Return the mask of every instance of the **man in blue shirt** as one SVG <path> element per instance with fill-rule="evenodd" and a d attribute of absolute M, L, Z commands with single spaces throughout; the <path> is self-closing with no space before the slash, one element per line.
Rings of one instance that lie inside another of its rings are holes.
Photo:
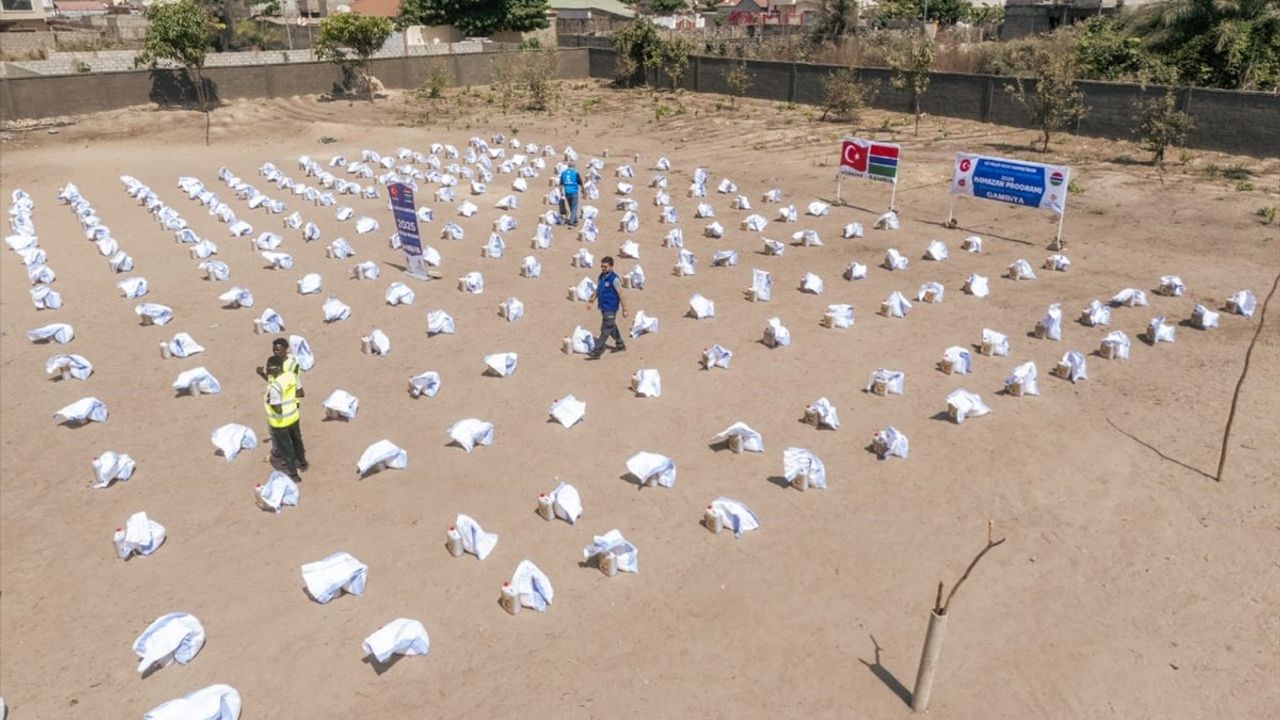
<path fill-rule="evenodd" d="M 602 318 L 601 330 L 592 352 L 588 355 L 588 359 L 599 359 L 603 354 L 606 340 L 612 336 L 615 343 L 614 352 L 626 350 L 625 345 L 615 322 L 616 314 L 620 309 L 624 318 L 628 316 L 618 285 L 619 276 L 613 271 L 614 258 L 606 256 L 601 261 L 601 271 L 598 278 L 596 290 L 592 298 L 588 303 L 588 309 L 598 303 Z"/>
<path fill-rule="evenodd" d="M 561 172 L 559 180 L 568 208 L 567 225 L 572 227 L 577 225 L 578 217 L 578 208 L 581 180 L 580 176 L 576 169 L 574 160 L 570 159 L 565 170 Z"/>

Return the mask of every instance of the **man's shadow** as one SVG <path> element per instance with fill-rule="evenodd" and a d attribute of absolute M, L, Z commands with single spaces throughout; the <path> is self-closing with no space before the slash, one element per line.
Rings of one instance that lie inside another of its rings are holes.
<path fill-rule="evenodd" d="M 873 635 L 869 635 L 874 647 L 875 658 L 874 663 L 870 663 L 860 657 L 858 661 L 867 666 L 870 671 L 909 707 L 912 702 L 912 693 L 886 668 L 881 663 L 881 648 Z"/>

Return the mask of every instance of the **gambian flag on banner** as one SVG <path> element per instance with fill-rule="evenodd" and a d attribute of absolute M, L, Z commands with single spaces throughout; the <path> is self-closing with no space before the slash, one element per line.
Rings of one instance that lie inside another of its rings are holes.
<path fill-rule="evenodd" d="M 895 144 L 874 142 L 850 137 L 842 139 L 841 154 L 839 172 L 845 175 L 893 183 L 897 183 L 900 155 L 900 146 Z"/>

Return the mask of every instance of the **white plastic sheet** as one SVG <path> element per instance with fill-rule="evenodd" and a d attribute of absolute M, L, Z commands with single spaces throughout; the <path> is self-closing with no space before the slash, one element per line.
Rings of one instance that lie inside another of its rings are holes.
<path fill-rule="evenodd" d="M 221 451 L 225 459 L 229 462 L 235 459 L 241 450 L 251 450 L 256 448 L 258 443 L 254 431 L 243 425 L 235 423 L 230 423 L 219 427 L 212 432 L 211 441 L 217 450 Z"/>
<path fill-rule="evenodd" d="M 297 283 L 297 290 L 300 295 L 312 294 L 320 292 L 322 283 L 322 277 L 317 273 L 308 273 L 301 278 Z"/>
<path fill-rule="evenodd" d="M 1036 327 L 1035 334 L 1049 340 L 1057 341 L 1061 341 L 1062 321 L 1062 313 L 1060 304 L 1054 303 L 1049 306 L 1046 316 L 1036 323 Z"/>
<path fill-rule="evenodd" d="M 854 323 L 854 310 L 852 305 L 846 304 L 833 304 L 828 306 L 823 318 L 823 324 L 832 328 L 845 329 L 851 327 Z"/>
<path fill-rule="evenodd" d="M 1257 302 L 1256 297 L 1252 290 L 1244 289 L 1232 294 L 1228 300 L 1227 306 L 1231 312 L 1247 317 L 1252 317 L 1257 306 Z"/>
<path fill-rule="evenodd" d="M 778 217 L 780 221 L 789 223 L 797 221 L 798 217 L 797 211 L 794 205 L 790 205 L 779 209 Z"/>
<path fill-rule="evenodd" d="M 380 329 L 374 328 L 369 335 L 363 337 L 361 341 L 368 345 L 371 354 L 380 356 L 384 356 L 388 354 L 390 350 L 390 342 L 388 336 Z"/>
<path fill-rule="evenodd" d="M 429 638 L 426 630 L 420 621 L 404 618 L 398 618 L 388 623 L 367 637 L 362 644 L 362 649 L 366 654 L 374 657 L 378 663 L 386 663 L 393 655 L 414 656 L 428 654 L 430 645 Z"/>
<path fill-rule="evenodd" d="M 295 481 L 286 474 L 279 471 L 272 471 L 269 476 L 267 482 L 255 487 L 256 501 L 258 505 L 275 513 L 280 513 L 284 506 L 297 506 L 299 502 L 299 488 Z"/>
<path fill-rule="evenodd" d="M 762 238 L 765 254 L 773 256 L 781 256 L 784 254 L 786 245 L 781 242 L 767 238 Z"/>
<path fill-rule="evenodd" d="M 570 428 L 585 416 L 586 404 L 571 394 L 555 400 L 551 405 L 549 409 L 550 416 L 566 428 Z"/>
<path fill-rule="evenodd" d="M 539 612 L 544 612 L 553 601 L 554 591 L 549 578 L 532 562 L 526 559 L 518 564 L 510 581 L 510 586 L 516 590 L 522 606 L 531 608 Z"/>
<path fill-rule="evenodd" d="M 351 308 L 340 300 L 335 296 L 329 296 L 326 300 L 322 307 L 325 322 L 329 323 L 344 320 L 349 318 L 351 314 Z M 377 354 L 385 354 L 385 352 L 380 352 Z"/>
<path fill-rule="evenodd" d="M 453 318 L 446 312 L 442 309 L 435 309 L 428 312 L 427 317 L 427 335 L 444 334 L 453 334 L 455 331 L 455 324 Z"/>
<path fill-rule="evenodd" d="M 107 407 L 103 402 L 94 397 L 85 397 L 63 407 L 54 414 L 54 418 L 72 425 L 80 425 L 89 422 L 106 422 L 108 415 Z"/>
<path fill-rule="evenodd" d="M 1103 356 L 1112 359 L 1128 359 L 1130 354 L 1130 348 L 1131 342 L 1127 335 L 1122 331 L 1116 330 L 1107 334 L 1101 342 L 1100 351 Z"/>
<path fill-rule="evenodd" d="M 47 342 L 51 340 L 60 344 L 64 344 L 69 342 L 74 339 L 75 335 L 73 328 L 70 324 L 62 323 L 55 323 L 32 329 L 26 333 L 27 338 L 33 342 Z"/>
<path fill-rule="evenodd" d="M 837 411 L 833 404 L 825 397 L 821 397 L 806 407 L 804 415 L 805 421 L 819 428 L 825 427 L 834 430 L 838 429 L 840 424 Z"/>
<path fill-rule="evenodd" d="M 817 232 L 810 229 L 804 229 L 796 232 L 792 234 L 792 240 L 800 245 L 808 247 L 821 247 L 823 244 Z"/>
<path fill-rule="evenodd" d="M 499 377 L 506 377 L 512 375 L 515 371 L 518 365 L 518 354 L 511 352 L 504 352 L 485 355 L 484 362 L 487 368 L 487 372 Z"/>
<path fill-rule="evenodd" d="M 763 341 L 768 347 L 785 347 L 789 346 L 791 342 L 791 338 L 789 330 L 784 326 L 779 317 L 774 317 L 767 320 L 766 325 L 764 330 Z"/>
<path fill-rule="evenodd" d="M 787 447 L 783 452 L 784 476 L 788 481 L 793 483 L 802 476 L 806 478 L 808 487 L 819 489 L 827 489 L 827 484 L 825 474 L 825 467 L 821 460 L 808 449 L 793 447 Z"/>
<path fill-rule="evenodd" d="M 623 276 L 624 286 L 639 290 L 644 288 L 646 278 L 643 268 L 638 264 Z"/>
<path fill-rule="evenodd" d="M 1087 379 L 1087 374 L 1086 359 L 1083 353 L 1075 351 L 1069 351 L 1063 355 L 1059 362 L 1057 369 L 1057 374 L 1073 383 L 1079 380 Z"/>
<path fill-rule="evenodd" d="M 1147 337 L 1149 342 L 1153 345 L 1160 342 L 1174 343 L 1176 326 L 1165 322 L 1164 316 L 1159 316 L 1152 319 L 1147 327 Z"/>
<path fill-rule="evenodd" d="M 732 530 L 736 539 L 740 538 L 743 533 L 760 528 L 760 524 L 757 516 L 744 504 L 736 500 L 721 496 L 716 498 L 708 505 L 708 509 L 719 517 L 724 526 Z"/>
<path fill-rule="evenodd" d="M 220 295 L 218 299 L 224 303 L 226 307 L 251 307 L 254 303 L 254 299 L 252 293 L 248 290 L 238 286 L 234 286 Z"/>
<path fill-rule="evenodd" d="M 717 367 L 728 369 L 730 364 L 733 352 L 718 344 L 714 344 L 702 352 L 702 362 L 704 369 L 710 370 Z"/>
<path fill-rule="evenodd" d="M 714 221 L 704 227 L 704 236 L 711 238 L 722 238 L 724 235 L 724 227 L 716 221 Z"/>
<path fill-rule="evenodd" d="M 359 401 L 357 397 L 341 389 L 336 389 L 323 401 L 323 407 L 327 410 L 335 414 L 348 419 L 354 419 L 358 411 L 359 405 Z"/>
<path fill-rule="evenodd" d="M 897 213 L 892 210 L 880 216 L 879 216 L 873 225 L 873 229 L 890 230 L 892 231 L 900 229 L 900 221 Z"/>
<path fill-rule="evenodd" d="M 1005 381 L 1005 387 L 1007 392 L 1012 395 L 1026 395 L 1031 396 L 1038 395 L 1038 386 L 1037 369 L 1034 361 L 1029 361 L 1014 368 L 1011 374 Z"/>
<path fill-rule="evenodd" d="M 881 313 L 888 317 L 904 318 L 911 308 L 911 304 L 901 292 L 895 291 L 881 304 Z"/>
<path fill-rule="evenodd" d="M 448 428 L 447 435 L 455 442 L 465 450 L 470 453 L 475 446 L 490 446 L 493 442 L 494 427 L 492 423 L 474 418 L 470 418 L 456 422 Z"/>
<path fill-rule="evenodd" d="M 142 277 L 130 277 L 117 282 L 116 286 L 121 290 L 123 297 L 130 299 L 136 299 L 147 294 L 148 290 L 148 284 L 146 279 Z"/>
<path fill-rule="evenodd" d="M 887 269 L 891 271 L 898 270 L 903 270 L 907 269 L 909 262 L 908 258 L 903 255 L 896 249 L 891 248 L 887 250 L 883 265 Z"/>
<path fill-rule="evenodd" d="M 695 294 L 689 299 L 690 315 L 696 319 L 701 319 L 710 318 L 715 316 L 715 306 L 714 301 L 710 300 L 699 294 Z"/>
<path fill-rule="evenodd" d="M 470 516 L 463 514 L 457 514 L 455 521 L 455 529 L 459 532 L 464 552 L 476 555 L 478 559 L 483 560 L 492 552 L 499 539 L 498 534 L 485 532 L 481 525 Z"/>
<path fill-rule="evenodd" d="M 147 712 L 144 716 L 144 720 L 240 720 L 241 700 L 239 693 L 229 685 L 215 684 L 194 692 L 184 697 L 168 701 Z"/>
<path fill-rule="evenodd" d="M 629 333 L 630 337 L 636 338 L 643 334 L 658 332 L 659 326 L 659 319 L 648 316 L 643 310 L 638 310 L 635 315 L 632 326 Z"/>
<path fill-rule="evenodd" d="M 138 673 L 144 673 L 153 668 L 161 668 L 175 661 L 184 666 L 193 660 L 205 643 L 205 631 L 198 619 L 189 613 L 173 612 L 159 617 L 144 630 L 133 643 L 133 649 L 140 659 Z"/>
<path fill-rule="evenodd" d="M 758 214 L 752 214 L 742 220 L 741 226 L 743 230 L 754 232 L 759 232 L 763 230 L 768 223 L 767 219 L 763 216 Z"/>
<path fill-rule="evenodd" d="M 173 382 L 171 387 L 176 391 L 189 393 L 193 395 L 200 394 L 220 394 L 220 383 L 204 366 L 182 371 Z"/>
<path fill-rule="evenodd" d="M 373 280 L 377 279 L 380 274 L 380 268 L 374 261 L 370 260 L 359 263 L 352 267 L 352 274 L 356 279 Z"/>
<path fill-rule="evenodd" d="M 661 454 L 644 451 L 639 451 L 626 461 L 626 468 L 643 485 L 651 485 L 656 484 L 669 488 L 673 487 L 676 479 L 677 469 L 674 461 L 670 458 Z"/>
<path fill-rule="evenodd" d="M 894 426 L 890 426 L 878 432 L 873 436 L 873 446 L 878 456 L 882 459 L 893 456 L 900 457 L 906 459 L 909 453 L 909 441 L 906 435 L 898 431 Z"/>
<path fill-rule="evenodd" d="M 1029 262 L 1024 259 L 1018 259 L 1008 266 L 1008 277 L 1014 280 L 1030 280 L 1037 278 Z"/>
<path fill-rule="evenodd" d="M 458 282 L 458 286 L 461 291 L 472 294 L 479 294 L 483 292 L 484 284 L 484 279 L 480 272 L 473 271 L 459 277 Z"/>
<path fill-rule="evenodd" d="M 1111 305 L 1116 306 L 1127 306 L 1132 307 L 1149 305 L 1145 292 L 1135 288 L 1126 288 L 1113 296 L 1110 301 Z"/>
<path fill-rule="evenodd" d="M 209 280 L 220 282 L 228 280 L 230 275 L 230 270 L 228 265 L 224 262 L 216 260 L 206 260 L 199 263 L 197 267 L 204 272 Z"/>
<path fill-rule="evenodd" d="M 302 576 L 308 593 L 317 603 L 326 604 L 342 592 L 357 595 L 363 595 L 367 578 L 367 566 L 348 553 L 339 551 L 317 562 L 301 565 Z"/>
<path fill-rule="evenodd" d="M 1007 356 L 1009 353 L 1009 339 L 1007 335 L 998 332 L 990 329 L 984 328 L 981 335 L 981 348 L 982 354 L 992 356 Z"/>
<path fill-rule="evenodd" d="M 144 325 L 164 325 L 173 320 L 173 310 L 167 306 L 154 303 L 141 303 L 135 307 L 135 314 L 141 318 Z"/>
<path fill-rule="evenodd" d="M 737 421 L 710 439 L 712 444 L 727 442 L 731 450 L 736 453 L 745 452 L 763 452 L 763 442 L 761 434 L 742 421 Z"/>
<path fill-rule="evenodd" d="M 63 303 L 61 295 L 50 287 L 46 285 L 38 285 L 30 289 L 30 295 L 36 310 L 55 309 L 61 308 Z"/>
<path fill-rule="evenodd" d="M 1070 267 L 1071 263 L 1069 259 L 1065 256 L 1060 254 L 1052 254 L 1047 257 L 1043 265 L 1045 269 L 1061 272 L 1065 272 Z"/>
<path fill-rule="evenodd" d="M 441 381 L 438 373 L 434 371 L 426 371 L 410 378 L 410 391 L 412 396 L 416 398 L 425 395 L 428 397 L 435 397 L 439 390 Z"/>
<path fill-rule="evenodd" d="M 298 335 L 290 335 L 288 339 L 290 356 L 291 355 L 301 371 L 306 372 L 311 370 L 315 363 L 315 356 L 310 346 L 305 337 Z"/>
<path fill-rule="evenodd" d="M 1080 319 L 1081 323 L 1087 326 L 1104 326 L 1109 325 L 1111 313 L 1110 308 L 1096 299 L 1091 301 L 1090 305 L 1082 310 Z"/>
<path fill-rule="evenodd" d="M 682 247 L 679 251 L 676 265 L 673 268 L 673 272 L 678 276 L 691 276 L 696 274 L 696 258 L 693 252 Z"/>
<path fill-rule="evenodd" d="M 1206 330 L 1212 327 L 1218 327 L 1219 321 L 1220 313 L 1210 310 L 1204 306 L 1197 304 L 1193 309 L 1191 320 L 1192 325 L 1202 330 Z"/>
<path fill-rule="evenodd" d="M 408 305 L 412 304 L 415 298 L 415 292 L 401 281 L 395 281 L 389 285 L 385 293 L 385 300 L 388 305 Z"/>
<path fill-rule="evenodd" d="M 934 281 L 930 281 L 921 285 L 917 293 L 917 300 L 921 302 L 932 303 L 941 303 L 944 297 L 945 289 L 941 283 Z"/>
<path fill-rule="evenodd" d="M 633 375 L 631 381 L 631 387 L 635 394 L 640 397 L 661 397 L 661 380 L 659 371 L 656 369 L 639 369 Z"/>
<path fill-rule="evenodd" d="M 841 233 L 841 237 L 845 239 L 861 238 L 864 237 L 864 231 L 863 226 L 859 223 L 850 223 L 843 226 Z"/>
<path fill-rule="evenodd" d="M 633 544 L 625 539 L 619 530 L 614 529 L 601 536 L 593 536 L 593 543 L 584 548 L 583 555 L 585 560 L 606 554 L 612 554 L 618 571 L 638 573 L 638 550 Z"/>
<path fill-rule="evenodd" d="M 91 487 L 98 489 L 106 488 L 115 480 L 128 481 L 136 468 L 136 463 L 128 454 L 111 451 L 105 451 L 91 461 L 94 472 L 95 480 Z"/>
<path fill-rule="evenodd" d="M 972 355 L 969 350 L 961 346 L 951 346 L 944 351 L 942 361 L 940 364 L 941 369 L 945 372 L 949 370 L 949 374 L 969 374 L 972 370 Z"/>
<path fill-rule="evenodd" d="M 1160 277 L 1160 283 L 1158 288 L 1161 295 L 1177 297 L 1183 295 L 1185 291 L 1185 285 L 1179 276 L 1172 275 Z"/>
<path fill-rule="evenodd" d="M 289 254 L 269 251 L 264 251 L 260 254 L 268 264 L 271 269 L 290 269 L 293 265 L 293 259 Z"/>
<path fill-rule="evenodd" d="M 843 275 L 846 280 L 852 281 L 866 278 L 868 273 L 868 267 L 864 264 L 855 261 L 851 261 L 845 270 Z"/>
<path fill-rule="evenodd" d="M 871 375 L 865 390 L 870 393 L 883 395 L 894 394 L 902 395 L 904 391 L 905 377 L 904 372 L 881 368 L 874 371 Z"/>
<path fill-rule="evenodd" d="M 362 217 L 357 220 L 356 224 L 357 234 L 365 234 L 377 230 L 379 226 L 378 222 L 372 218 L 368 217 Z"/>
<path fill-rule="evenodd" d="M 113 541 L 118 559 L 127 559 L 135 554 L 146 556 L 153 554 L 164 542 L 166 538 L 166 531 L 163 525 L 149 518 L 145 512 L 137 512 L 130 516 L 123 527 L 116 530 L 113 536 Z"/>
<path fill-rule="evenodd" d="M 984 298 L 989 295 L 989 285 L 987 277 L 975 273 L 969 275 L 963 287 L 965 292 L 975 297 Z"/>
<path fill-rule="evenodd" d="M 523 277 L 530 278 L 536 278 L 541 276 L 541 265 L 535 256 L 527 256 L 522 259 L 520 273 Z"/>
<path fill-rule="evenodd" d="M 61 373 L 65 370 L 71 377 L 80 380 L 87 380 L 93 372 L 93 364 L 80 354 L 63 354 L 52 355 L 46 362 L 46 375 L 55 375 Z"/>
<path fill-rule="evenodd" d="M 818 201 L 811 201 L 807 207 L 806 214 L 812 216 L 824 216 L 828 214 L 830 206 L 828 204 Z"/>
<path fill-rule="evenodd" d="M 932 240 L 928 245 L 924 254 L 924 259 L 935 261 L 944 261 L 948 259 L 948 253 L 946 245 L 942 241 L 936 240 Z"/>
<path fill-rule="evenodd" d="M 771 274 L 766 271 L 758 269 L 752 269 L 752 282 L 748 292 L 751 300 L 758 302 L 766 302 L 771 300 L 773 284 Z"/>
<path fill-rule="evenodd" d="M 947 395 L 946 400 L 950 417 L 958 424 L 963 423 L 967 417 L 977 417 L 991 413 L 990 409 L 979 396 L 962 388 L 954 391 Z"/>

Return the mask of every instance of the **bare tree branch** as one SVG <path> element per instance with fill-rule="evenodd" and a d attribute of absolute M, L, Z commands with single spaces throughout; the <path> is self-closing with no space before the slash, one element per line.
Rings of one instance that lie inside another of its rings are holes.
<path fill-rule="evenodd" d="M 993 540 L 993 524 L 989 520 L 988 527 L 988 539 L 985 546 L 974 558 L 961 576 L 955 583 L 948 594 L 945 602 L 940 604 L 936 600 L 934 611 L 941 615 L 947 614 L 951 602 L 959 588 L 986 553 L 1005 542 L 1006 538 L 1002 538 L 998 540 Z M 941 597 L 942 583 L 939 583 L 939 598 Z"/>

